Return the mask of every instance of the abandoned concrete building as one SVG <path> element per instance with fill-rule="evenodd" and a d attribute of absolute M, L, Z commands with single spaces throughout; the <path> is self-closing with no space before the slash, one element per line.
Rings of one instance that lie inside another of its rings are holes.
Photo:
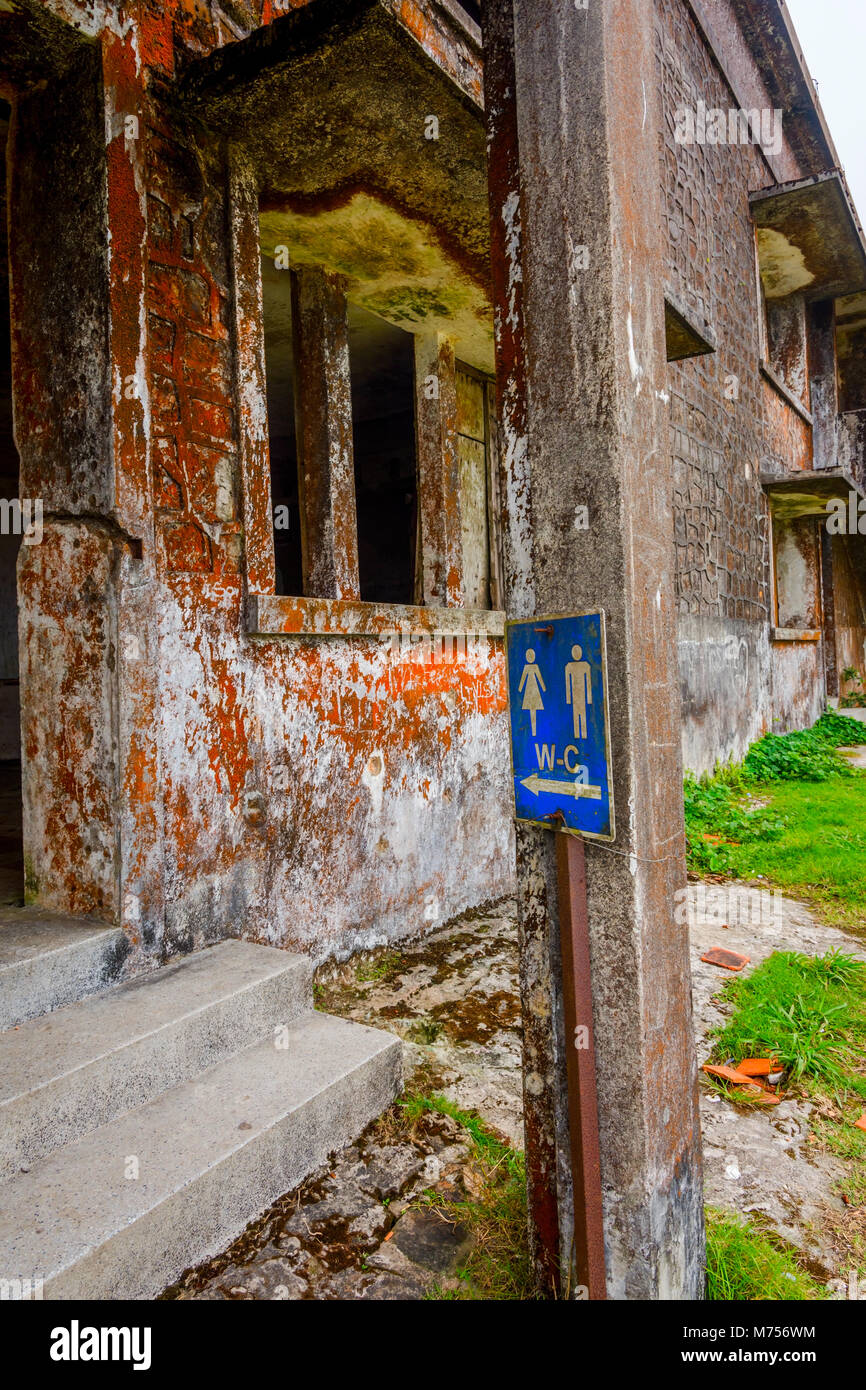
<path fill-rule="evenodd" d="M 702 773 L 772 728 L 806 727 L 839 692 L 842 670 L 866 667 L 866 540 L 825 527 L 828 500 L 864 496 L 866 476 L 866 248 L 842 170 L 782 0 L 622 0 L 623 33 L 566 0 L 416 0 L 0 0 L 0 465 L 4 502 L 0 557 L 0 711 L 3 913 L 0 931 L 5 1109 L 0 1274 L 44 1278 L 46 1296 L 153 1297 L 192 1259 L 211 1253 L 389 1103 L 399 1084 L 399 1045 L 389 1035 L 312 1013 L 311 965 L 421 933 L 515 889 L 515 854 L 503 640 L 506 615 L 551 611 L 555 586 L 529 582 L 542 562 L 568 580 L 572 608 L 597 603 L 608 540 L 628 491 L 634 556 L 645 545 L 631 613 L 644 612 L 647 654 L 656 622 L 677 626 L 683 765 Z M 582 128 L 580 95 L 554 136 L 526 114 L 545 104 L 557 32 L 599 23 L 607 116 Z M 654 141 L 632 198 L 656 217 L 605 313 L 599 247 L 621 243 L 620 202 L 607 203 L 593 164 L 623 168 L 630 129 Z M 682 846 L 678 739 L 647 665 L 622 737 L 666 747 L 654 835 Z M 627 390 L 643 414 L 627 484 L 610 487 L 586 440 L 620 436 L 615 402 Z M 126 1158 L 157 1153 L 194 1105 L 195 1133 L 145 1183 L 127 1181 Z M 677 967 L 654 1026 L 688 1034 L 688 992 Z M 586 376 L 587 414 L 577 422 L 556 370 L 560 352 Z M 562 188 L 583 210 L 579 232 L 547 233 Z M 662 1163 L 676 1166 L 697 1132 L 686 1101 Z M 610 1259 L 613 1294 L 643 1287 L 622 1252 Z M 625 365 L 612 387 L 598 376 L 614 338 Z M 653 1285 L 657 1296 L 691 1296 L 683 1271 Z M 618 45 L 632 46 L 642 109 Z M 63 1189 L 65 1214 L 34 1221 Z M 672 573 L 676 611 L 655 580 Z M 619 672 L 642 670 L 637 646 Z M 278 1025 L 293 1043 L 274 1051 Z"/>

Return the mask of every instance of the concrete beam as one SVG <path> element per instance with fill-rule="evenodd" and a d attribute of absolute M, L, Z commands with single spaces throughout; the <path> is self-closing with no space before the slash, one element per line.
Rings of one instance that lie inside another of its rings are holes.
<path fill-rule="evenodd" d="M 352 412 L 347 303 L 343 279 L 318 269 L 303 267 L 293 272 L 292 291 L 296 416 L 304 594 L 316 598 L 360 599 L 352 429 Z"/>
<path fill-rule="evenodd" d="M 685 886 L 679 689 L 677 680 L 671 459 L 668 436 L 658 144 L 659 131 L 652 0 L 622 0 L 616 7 L 551 0 L 543 8 L 523 0 L 488 0 L 485 10 L 486 94 L 505 517 L 506 599 L 512 617 L 603 607 L 607 615 L 611 721 L 618 834 L 615 846 L 586 845 L 608 1289 L 610 1298 L 698 1298 L 703 1288 L 702 1185 L 687 930 L 678 906 Z M 518 839 L 527 1144 L 534 1255 L 539 1279 L 569 1275 L 572 1229 L 553 834 L 522 827 Z M 589 530 L 574 527 L 578 506 L 589 507 Z"/>

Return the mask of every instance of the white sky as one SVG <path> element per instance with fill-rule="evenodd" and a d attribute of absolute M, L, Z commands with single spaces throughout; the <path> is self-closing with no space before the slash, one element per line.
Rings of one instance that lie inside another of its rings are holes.
<path fill-rule="evenodd" d="M 842 164 L 845 170 L 861 222 L 866 224 L 866 111 L 864 105 L 866 76 L 866 0 L 785 0 L 798 35 L 807 65 L 818 86 L 818 95 Z"/>

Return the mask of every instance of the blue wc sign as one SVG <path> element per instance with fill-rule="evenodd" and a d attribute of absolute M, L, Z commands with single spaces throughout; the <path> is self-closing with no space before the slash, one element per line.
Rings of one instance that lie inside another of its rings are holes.
<path fill-rule="evenodd" d="M 607 690 L 605 622 L 601 611 L 509 622 L 506 626 L 506 648 L 510 713 L 513 782 L 516 813 L 518 821 L 567 830 L 587 838 L 614 840 L 615 832 Z"/>

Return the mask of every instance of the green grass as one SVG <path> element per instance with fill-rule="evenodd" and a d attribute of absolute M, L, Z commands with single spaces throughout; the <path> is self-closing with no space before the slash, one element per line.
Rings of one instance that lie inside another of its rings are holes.
<path fill-rule="evenodd" d="M 837 779 L 818 785 L 790 782 L 771 789 L 768 813 L 783 820 L 782 829 L 764 839 L 743 841 L 739 847 L 729 847 L 731 876 L 750 879 L 761 878 L 815 905 L 829 923 L 862 931 L 866 922 L 866 776 L 848 780 Z"/>
<path fill-rule="evenodd" d="M 835 1190 L 844 1198 L 847 1208 L 857 1208 L 866 1207 L 866 1132 L 856 1128 L 855 1123 L 863 1111 L 863 1100 L 855 1099 L 854 1103 L 845 1103 L 842 1108 L 830 1106 L 825 1114 L 813 1118 L 813 1131 L 821 1146 L 844 1162 L 846 1171 L 844 1176 L 836 1185 Z M 862 1270 L 866 1273 L 866 1244 L 861 1254 Z"/>
<path fill-rule="evenodd" d="M 750 1222 L 732 1213 L 708 1207 L 706 1211 L 707 1259 L 707 1299 L 718 1301 L 741 1301 L 768 1300 L 777 1301 L 820 1300 L 828 1298 L 827 1290 L 798 1265 L 790 1254 L 777 1248 L 768 1236 Z"/>
<path fill-rule="evenodd" d="M 837 952 L 811 958 L 795 952 L 774 952 L 749 975 L 727 981 L 721 995 L 735 1006 L 733 1015 L 714 1037 L 714 1056 L 721 1061 L 732 1055 L 737 1062 L 751 1056 L 778 1058 L 788 1073 L 788 1084 L 801 1084 L 805 1090 L 841 1101 L 866 1096 L 866 1075 L 863 1070 L 866 1047 L 866 967 L 851 957 Z"/>
<path fill-rule="evenodd" d="M 684 789 L 688 861 L 691 871 L 744 879 L 762 879 L 816 905 L 829 922 L 864 932 L 866 924 L 866 775 L 852 767 L 836 750 L 838 746 L 866 743 L 866 725 L 831 712 L 823 716 L 811 730 L 783 735 L 767 735 L 751 747 L 740 765 L 722 767 L 713 778 L 686 778 Z"/>
<path fill-rule="evenodd" d="M 400 968 L 402 961 L 400 954 L 395 952 L 390 952 L 376 958 L 365 961 L 358 965 L 355 972 L 356 980 L 360 983 L 378 982 L 387 978 L 393 974 Z"/>
<path fill-rule="evenodd" d="M 812 1119 L 813 1141 L 842 1160 L 845 1173 L 835 1186 L 850 1211 L 866 1205 L 866 1133 L 854 1127 L 866 1100 L 866 965 L 835 951 L 819 957 L 807 957 L 794 952 L 775 952 L 748 976 L 727 981 L 721 995 L 734 1005 L 733 1017 L 714 1035 L 713 1057 L 720 1062 L 732 1056 L 736 1063 L 751 1055 L 777 1058 L 789 1073 L 785 1086 L 807 1093 L 816 1104 Z"/>
<path fill-rule="evenodd" d="M 456 1216 L 470 1231 L 474 1243 L 466 1262 L 458 1271 L 459 1287 L 444 1289 L 435 1284 L 427 1295 L 428 1299 L 456 1301 L 527 1300 L 537 1298 L 528 1248 L 526 1186 L 524 1155 L 499 1139 L 476 1113 L 464 1111 L 441 1095 L 407 1095 L 399 1104 L 409 1125 L 427 1111 L 447 1115 L 463 1128 L 471 1142 L 478 1196 L 450 1203 L 443 1210 L 451 1220 Z"/>

